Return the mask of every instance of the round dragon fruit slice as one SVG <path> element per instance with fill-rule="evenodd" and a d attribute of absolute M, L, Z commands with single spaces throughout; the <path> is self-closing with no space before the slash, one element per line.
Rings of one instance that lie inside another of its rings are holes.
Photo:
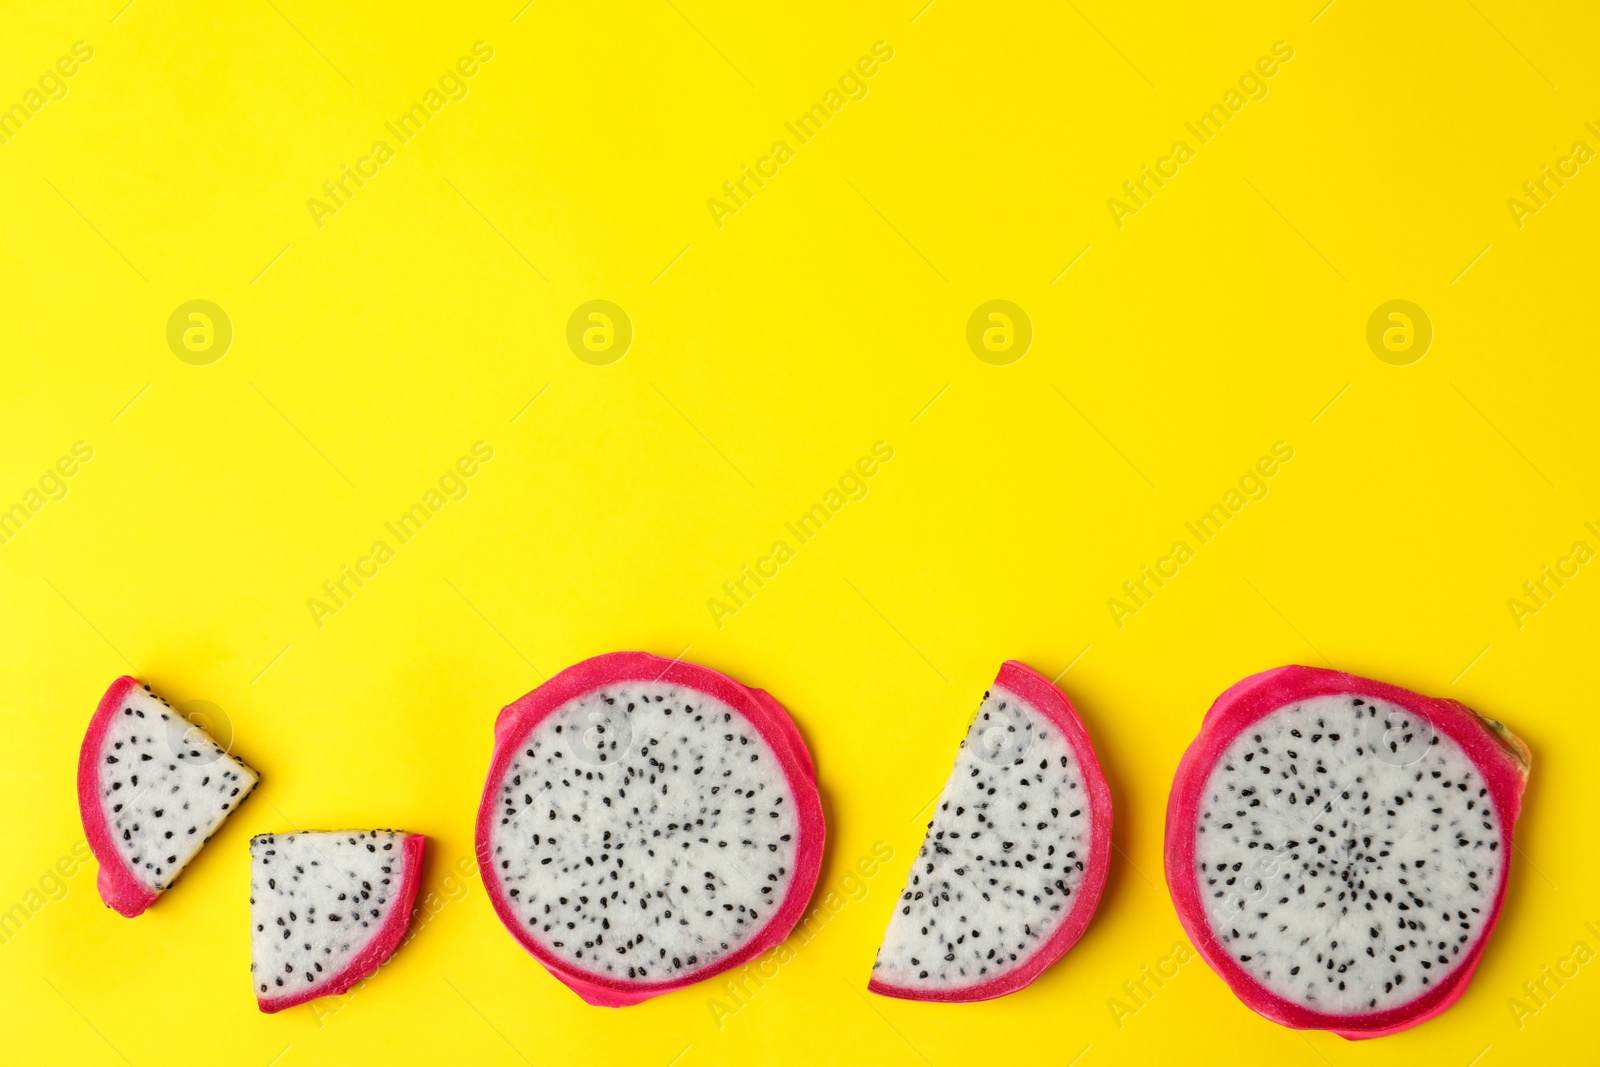
<path fill-rule="evenodd" d="M 1089 738 L 1071 703 L 1050 681 L 1019 662 L 1004 663 L 966 735 L 876 959 L 869 989 L 878 994 L 916 1000 L 962 1002 L 992 999 L 1026 987 L 1080 940 L 1101 898 L 1110 866 L 1112 811 L 1110 792 Z"/>
<path fill-rule="evenodd" d="M 97 886 L 104 903 L 126 917 L 138 916 L 166 889 L 258 783 L 256 772 L 221 748 L 205 731 L 188 721 L 147 686 L 126 675 L 110 685 L 94 713 L 79 753 L 78 798 L 87 841 L 99 864 Z"/>
<path fill-rule="evenodd" d="M 1329 1030 L 1347 1038 L 1377 1037 L 1410 1028 L 1445 1010 L 1463 994 L 1494 927 L 1506 887 L 1512 836 L 1531 761 L 1527 747 L 1503 726 L 1454 701 L 1426 697 L 1388 684 L 1329 670 L 1290 665 L 1244 679 L 1219 696 L 1179 765 L 1168 807 L 1164 868 L 1180 920 L 1200 953 L 1249 1008 L 1288 1027 Z"/>
<path fill-rule="evenodd" d="M 605 654 L 572 666 L 503 710 L 496 723 L 496 744 L 479 811 L 475 842 L 492 906 L 513 936 L 557 978 L 593 1005 L 623 1007 L 737 967 L 782 942 L 801 916 L 819 875 L 825 830 L 812 760 L 791 718 L 775 699 L 707 668 L 642 653 Z"/>
<path fill-rule="evenodd" d="M 360 830 L 258 835 L 251 840 L 251 971 L 260 1010 L 270 1014 L 324 996 L 341 994 L 376 971 L 398 948 L 406 932 L 419 886 L 426 839 L 423 835 L 385 830 Z"/>

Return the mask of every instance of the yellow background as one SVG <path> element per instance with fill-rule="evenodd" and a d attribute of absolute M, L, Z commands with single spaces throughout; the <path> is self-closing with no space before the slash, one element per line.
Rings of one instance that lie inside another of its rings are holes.
<path fill-rule="evenodd" d="M 1600 571 L 1592 562 L 1519 627 L 1506 602 L 1598 527 L 1594 255 L 1600 183 L 1593 161 L 1519 228 L 1506 202 L 1600 125 L 1596 14 L 1577 5 L 1472 2 L 1214 5 L 823 3 L 776 9 L 703 0 L 416 5 L 108 0 L 6 7 L 0 39 L 0 104 L 18 100 L 80 39 L 95 53 L 0 152 L 0 507 L 20 502 L 76 440 L 95 454 L 0 550 L 0 672 L 8 739 L 0 749 L 0 905 L 28 916 L 0 950 L 0 1039 L 16 1062 L 313 1064 L 420 1058 L 489 1063 L 1079 1062 L 1359 1064 L 1597 1062 L 1600 962 L 1519 1017 L 1510 1002 L 1600 927 L 1593 689 Z M 259 1015 L 248 982 L 247 837 L 265 829 L 400 826 L 433 838 L 426 894 L 466 857 L 496 709 L 579 658 L 634 647 L 696 660 L 768 689 L 790 708 L 814 749 L 831 823 L 818 903 L 849 901 L 732 1015 L 716 981 L 616 1013 L 586 1007 L 512 943 L 471 878 L 376 979 L 341 1004 Z M 1288 662 L 1333 665 L 1468 701 L 1524 736 L 1536 756 L 1504 916 L 1469 992 L 1445 1017 L 1397 1037 L 1362 1043 L 1291 1031 L 1252 1016 L 1198 960 L 1120 1019 L 1109 1003 L 1183 939 L 1160 874 L 1164 804 L 1172 770 L 1213 696 L 1244 674 Z M 1113 784 L 1119 852 L 1098 917 L 1076 949 L 1026 991 L 984 1006 L 923 1006 L 863 994 L 874 950 L 965 722 L 1002 659 L 1015 657 L 1056 676 L 1085 718 Z M 174 700 L 218 706 L 263 785 L 152 911 L 128 922 L 97 900 L 92 863 L 59 884 L 46 876 L 81 838 L 73 778 L 82 729 L 106 684 L 131 671 Z M 879 440 L 895 458 L 737 614 L 715 621 L 707 604 Z M 1036 337 L 1019 363 L 989 366 L 966 347 L 967 316 L 991 298 L 1024 307 Z M 1436 337 L 1419 363 L 1389 366 L 1366 346 L 1367 316 L 1391 298 L 1424 307 Z M 593 298 L 624 307 L 636 336 L 620 362 L 593 367 L 566 347 L 567 316 Z M 167 348 L 167 318 L 193 298 L 224 307 L 235 337 L 220 362 L 190 366 Z M 408 545 L 383 530 L 479 440 L 495 455 Z M 1209 545 L 1184 532 L 1279 440 L 1295 455 Z M 480 39 L 495 54 L 406 146 L 384 130 Z M 784 130 L 880 40 L 895 54 L 807 146 Z M 1184 130 L 1280 40 L 1295 54 L 1207 146 Z M 1119 230 L 1105 202 L 1182 137 L 1196 156 Z M 719 229 L 705 203 L 783 137 L 796 157 Z M 1196 557 L 1119 629 L 1106 602 L 1183 537 Z M 383 138 L 396 157 L 319 229 L 306 202 Z M 382 538 L 396 555 L 319 629 L 306 602 Z M 845 876 L 881 840 L 896 857 L 861 890 Z"/>

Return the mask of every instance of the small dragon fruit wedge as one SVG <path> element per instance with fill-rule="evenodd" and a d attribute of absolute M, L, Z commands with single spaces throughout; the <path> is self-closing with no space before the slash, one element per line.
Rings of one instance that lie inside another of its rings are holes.
<path fill-rule="evenodd" d="M 137 680 L 125 676 L 115 681 L 100 700 L 79 752 L 78 795 L 85 834 L 99 865 L 97 886 L 104 903 L 126 917 L 138 916 L 166 889 L 258 783 L 258 775 Z"/>
<path fill-rule="evenodd" d="M 251 971 L 260 1010 L 271 1014 L 322 996 L 341 994 L 377 970 L 396 951 L 407 929 L 418 888 L 426 837 L 388 830 L 262 834 L 251 839 Z"/>
<path fill-rule="evenodd" d="M 620 652 L 600 656 L 570 667 L 502 711 L 476 829 L 477 856 L 490 900 L 508 931 L 555 976 L 590 1004 L 615 1007 L 633 1004 L 739 966 L 783 942 L 800 917 L 819 875 L 825 830 L 811 756 L 788 714 L 775 699 L 710 669 L 643 653 Z"/>
<path fill-rule="evenodd" d="M 1110 867 L 1112 811 L 1109 789 L 1085 729 L 1067 698 L 1047 678 L 1012 660 L 1003 664 L 966 734 L 874 964 L 869 990 L 879 994 L 913 1000 L 963 1002 L 996 998 L 1025 988 L 1080 940 L 1098 904 Z"/>
<path fill-rule="evenodd" d="M 1218 697 L 1178 767 L 1168 806 L 1164 868 L 1179 918 L 1199 952 L 1250 1009 L 1290 1028 L 1328 1030 L 1350 1039 L 1382 1036 L 1412 1027 L 1442 1012 L 1463 995 L 1497 920 L 1507 883 L 1513 830 L 1532 759 L 1526 746 L 1501 725 L 1454 701 L 1425 697 L 1398 687 L 1330 670 L 1290 665 L 1245 678 Z"/>

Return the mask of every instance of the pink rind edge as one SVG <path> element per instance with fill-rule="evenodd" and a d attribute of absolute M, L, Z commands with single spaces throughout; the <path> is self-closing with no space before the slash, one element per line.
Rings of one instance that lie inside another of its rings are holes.
<path fill-rule="evenodd" d="M 421 878 L 421 869 L 427 838 L 420 834 L 407 834 L 402 845 L 403 869 L 400 886 L 380 927 L 346 967 L 319 984 L 283 997 L 257 997 L 259 1009 L 264 1013 L 275 1013 L 326 996 L 342 994 L 358 982 L 373 974 L 397 949 L 409 925 Z"/>
<path fill-rule="evenodd" d="M 103 749 L 105 736 L 113 717 L 122 705 L 124 697 L 142 683 L 130 676 L 122 676 L 115 680 L 102 697 L 91 720 L 80 749 L 77 784 L 81 818 L 87 841 L 98 863 L 97 890 L 106 905 L 125 917 L 137 917 L 160 896 L 141 882 L 120 855 L 112 838 L 99 792 L 99 759 Z"/>
<path fill-rule="evenodd" d="M 756 699 L 764 704 L 772 714 L 774 720 L 786 736 L 791 753 L 804 769 L 807 774 L 815 779 L 815 769 L 811 754 L 800 733 L 798 727 L 783 705 L 764 690 L 753 688 L 749 690 Z"/>
<path fill-rule="evenodd" d="M 825 843 L 825 824 L 812 758 L 786 708 L 768 693 L 750 688 L 711 668 L 641 652 L 615 652 L 595 656 L 563 670 L 531 692 L 501 710 L 495 723 L 495 746 L 478 813 L 475 836 L 477 859 L 485 888 L 497 916 L 514 938 L 554 976 L 592 1006 L 623 1007 L 678 989 L 743 965 L 784 941 L 799 920 L 817 885 Z M 783 902 L 759 933 L 737 951 L 705 967 L 664 982 L 628 983 L 577 970 L 554 956 L 521 928 L 493 868 L 489 839 L 497 806 L 496 791 L 523 740 L 539 721 L 569 701 L 604 685 L 630 680 L 664 680 L 708 693 L 744 714 L 778 756 L 797 806 L 800 841 L 794 876 Z"/>
<path fill-rule="evenodd" d="M 1069 951 L 1081 939 L 1096 912 L 1109 875 L 1113 813 L 1109 787 L 1086 729 L 1066 695 L 1041 674 L 1016 660 L 1003 663 L 993 684 L 1023 697 L 1058 726 L 1071 745 L 1083 772 L 1090 810 L 1090 837 L 1097 847 L 1092 850 L 1076 902 L 1046 943 L 1022 966 L 988 982 L 950 990 L 928 991 L 869 979 L 868 990 L 879 995 L 928 1002 L 963 1003 L 990 1000 L 1025 988 Z"/>
<path fill-rule="evenodd" d="M 1508 733 L 1497 734 L 1476 711 L 1457 701 L 1426 696 L 1393 685 L 1339 671 L 1294 665 L 1269 670 L 1243 679 L 1222 693 L 1204 717 L 1200 732 L 1180 760 L 1169 797 L 1164 854 L 1165 873 L 1178 918 L 1199 953 L 1247 1007 L 1270 1020 L 1292 1028 L 1326 1030 L 1350 1040 L 1387 1036 L 1426 1022 L 1451 1006 L 1463 995 L 1496 926 L 1509 877 L 1512 838 L 1531 761 L 1526 745 Z M 1205 782 L 1220 753 L 1251 723 L 1295 700 L 1348 693 L 1393 703 L 1421 717 L 1460 745 L 1481 771 L 1502 816 L 1502 865 L 1499 885 L 1481 936 L 1458 966 L 1432 990 L 1405 1005 L 1369 1015 L 1342 1015 L 1314 1012 L 1266 990 L 1242 969 L 1215 937 L 1205 917 L 1194 861 L 1194 827 Z"/>

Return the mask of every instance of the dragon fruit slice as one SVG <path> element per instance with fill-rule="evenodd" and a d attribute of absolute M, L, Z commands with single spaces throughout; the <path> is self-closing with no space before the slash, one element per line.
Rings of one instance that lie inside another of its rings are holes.
<path fill-rule="evenodd" d="M 593 1005 L 630 1005 L 739 966 L 782 942 L 797 922 L 815 886 L 824 848 L 824 822 L 811 756 L 788 714 L 776 700 L 709 669 L 640 652 L 602 655 L 570 667 L 502 711 L 496 723 L 496 744 L 476 824 L 477 855 L 492 906 L 513 936 L 556 977 Z"/>
<path fill-rule="evenodd" d="M 426 837 L 389 830 L 260 834 L 251 840 L 251 971 L 260 1010 L 271 1014 L 323 996 L 340 994 L 371 974 L 394 953 L 406 931 L 418 890 Z"/>
<path fill-rule="evenodd" d="M 1180 763 L 1168 805 L 1165 856 L 1166 877 L 1181 921 L 1200 953 L 1249 1008 L 1288 1027 L 1329 1030 L 1347 1038 L 1377 1037 L 1412 1027 L 1444 1011 L 1462 995 L 1494 928 L 1506 888 L 1512 836 L 1531 761 L 1527 747 L 1501 725 L 1454 701 L 1426 697 L 1394 686 L 1330 670 L 1289 666 L 1248 677 L 1219 696 Z"/>
<path fill-rule="evenodd" d="M 917 1000 L 961 1002 L 991 999 L 1025 988 L 1081 938 L 1098 904 L 1109 872 L 1112 822 L 1111 795 L 1086 731 L 1067 698 L 1048 680 L 1019 662 L 1004 663 L 967 732 L 877 956 L 869 989 L 881 995 Z"/>
<path fill-rule="evenodd" d="M 80 750 L 77 791 L 86 838 L 100 866 L 96 885 L 105 904 L 130 918 L 141 914 L 173 881 L 257 784 L 257 772 L 222 750 L 210 736 L 172 709 L 168 703 L 134 678 L 124 676 L 112 684 L 98 704 Z"/>

